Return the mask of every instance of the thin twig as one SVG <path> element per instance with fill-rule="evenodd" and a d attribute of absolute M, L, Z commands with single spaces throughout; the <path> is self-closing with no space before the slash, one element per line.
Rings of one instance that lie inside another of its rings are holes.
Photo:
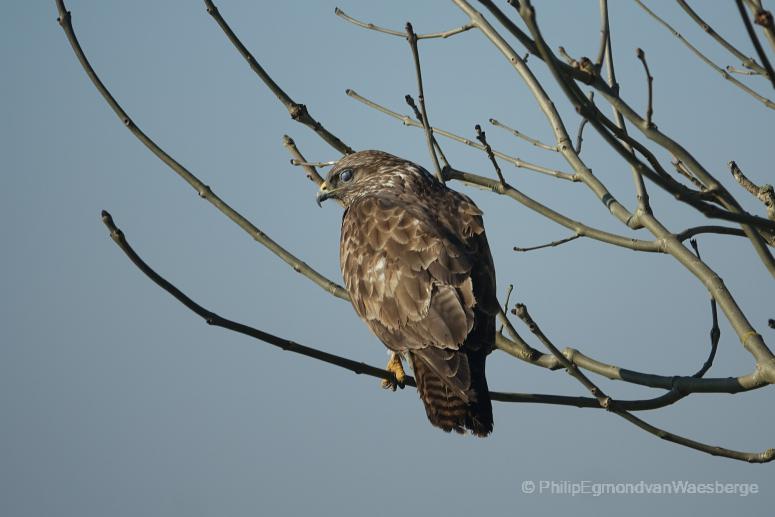
<path fill-rule="evenodd" d="M 648 93 L 648 100 L 645 121 L 649 126 L 653 125 L 652 119 L 653 113 L 653 78 L 649 70 L 644 51 L 640 47 L 636 51 L 638 59 L 642 62 L 647 79 Z"/>
<path fill-rule="evenodd" d="M 503 306 L 504 307 L 508 307 L 509 305 L 511 295 L 513 291 L 513 284 L 509 284 L 507 287 L 505 299 Z M 498 331 L 498 334 L 501 335 L 504 327 L 505 326 L 502 322 L 501 325 Z"/>
<path fill-rule="evenodd" d="M 667 441 L 690 448 L 715 456 L 719 456 L 751 463 L 767 463 L 775 459 L 775 448 L 769 448 L 761 452 L 747 452 L 731 450 L 721 447 L 706 444 L 669 432 L 648 423 L 636 416 L 626 411 L 612 411 L 615 413 L 645 431 Z"/>
<path fill-rule="evenodd" d="M 527 58 L 530 54 L 542 60 L 545 59 L 540 53 L 535 42 L 523 31 L 501 10 L 490 0 L 479 0 L 479 3 L 489 10 L 493 15 L 527 50 L 527 54 L 520 59 L 527 62 Z M 559 62 L 562 72 L 576 80 L 579 80 L 588 84 L 594 84 L 596 88 L 605 87 L 605 84 L 597 80 L 598 76 L 584 71 L 579 67 L 575 68 L 565 63 Z M 473 24 L 478 27 L 485 18 L 476 17 L 476 22 Z M 514 0 L 509 0 L 510 4 L 514 5 Z"/>
<path fill-rule="evenodd" d="M 517 247 L 513 247 L 513 251 L 518 252 L 526 252 L 551 247 L 555 247 L 582 237 L 582 235 L 576 234 L 571 236 L 563 239 L 557 240 L 544 244 L 525 248 Z"/>
<path fill-rule="evenodd" d="M 505 188 L 506 183 L 501 170 L 493 153 L 492 149 L 488 143 L 486 139 L 486 133 L 482 130 L 480 125 L 476 123 L 475 128 L 477 141 L 478 139 L 482 145 L 483 145 L 484 149 L 494 168 L 499 179 L 501 186 Z"/>
<path fill-rule="evenodd" d="M 292 119 L 305 125 L 314 131 L 328 144 L 343 154 L 350 154 L 354 152 L 352 148 L 347 145 L 329 131 L 318 121 L 310 115 L 305 105 L 294 101 L 287 94 L 269 75 L 231 29 L 220 13 L 217 7 L 211 0 L 204 0 L 207 11 L 220 27 L 234 46 L 248 63 L 251 68 L 287 109 Z"/>
<path fill-rule="evenodd" d="M 736 0 L 736 4 L 740 15 L 750 39 L 758 55 L 763 67 L 766 69 L 768 79 L 769 79 L 774 89 L 775 87 L 775 73 L 763 48 L 753 27 L 743 4 L 741 0 Z"/>
<path fill-rule="evenodd" d="M 445 167 L 449 167 L 449 162 L 448 162 L 444 153 L 435 137 L 432 130 L 431 139 L 432 137 L 432 142 L 442 164 L 442 173 Z M 415 115 L 416 121 L 422 121 L 423 118 L 419 108 L 415 102 L 413 97 L 408 93 L 405 97 L 405 101 L 412 109 Z"/>
<path fill-rule="evenodd" d="M 746 75 L 750 76 L 755 75 L 761 75 L 763 74 L 758 74 L 756 71 L 748 69 L 740 69 L 735 67 L 731 65 L 727 65 L 725 68 L 728 72 L 737 74 L 742 75 Z"/>
<path fill-rule="evenodd" d="M 747 235 L 741 229 L 723 226 L 707 225 L 705 226 L 700 226 L 689 228 L 681 232 L 675 235 L 680 242 L 700 234 L 732 235 L 744 237 Z"/>
<path fill-rule="evenodd" d="M 716 355 L 721 333 L 718 323 L 718 317 L 717 306 L 715 300 L 711 295 L 710 304 L 711 308 L 712 324 L 710 332 L 710 338 L 711 346 L 708 358 L 700 369 L 692 376 L 698 378 L 703 376 L 709 370 L 712 365 Z M 691 239 L 690 243 L 698 259 L 701 260 L 698 244 L 696 239 Z"/>
<path fill-rule="evenodd" d="M 539 340 L 560 362 L 570 375 L 577 379 L 598 401 L 601 407 L 606 409 L 610 409 L 612 399 L 608 396 L 580 370 L 577 366 L 566 358 L 545 335 L 529 314 L 525 305 L 520 303 L 516 305 L 512 312 L 520 318 L 530 330 Z"/>
<path fill-rule="evenodd" d="M 348 15 L 337 6 L 334 13 L 341 18 L 360 27 L 389 35 L 405 38 L 407 33 L 398 31 L 381 27 L 371 23 L 358 20 Z M 467 31 L 473 28 L 473 24 L 465 24 L 465 25 L 445 31 L 425 34 L 416 34 L 417 40 L 441 38 L 444 39 Z"/>
<path fill-rule="evenodd" d="M 410 47 L 414 63 L 417 83 L 418 93 L 419 110 L 429 152 L 433 162 L 435 171 L 436 178 L 443 183 L 445 181 L 438 158 L 436 154 L 431 128 L 429 121 L 425 104 L 424 92 L 420 62 L 419 53 L 417 42 L 417 37 L 414 32 L 411 23 L 407 21 L 406 26 L 406 37 Z"/>
<path fill-rule="evenodd" d="M 552 146 L 542 143 L 542 142 L 504 124 L 493 118 L 490 118 L 489 121 L 491 125 L 504 129 L 512 134 L 516 137 L 524 140 L 539 148 L 555 152 L 560 152 L 556 146 Z"/>
<path fill-rule="evenodd" d="M 577 132 L 577 136 L 576 140 L 575 151 L 579 155 L 581 152 L 583 140 L 583 131 L 589 121 L 586 117 L 581 119 Z"/>
<path fill-rule="evenodd" d="M 320 186 L 324 181 L 315 168 L 319 164 L 307 163 L 305 158 L 298 149 L 293 139 L 287 135 L 283 135 L 282 144 L 289 152 L 293 157 L 291 161 L 294 165 L 298 165 L 302 166 L 306 173 L 307 178 L 317 186 Z"/>
<path fill-rule="evenodd" d="M 574 148 L 577 155 L 581 153 L 582 144 L 583 140 L 583 133 L 584 129 L 590 120 L 586 117 L 582 117 L 577 130 L 577 135 L 575 148 Z M 589 101 L 593 103 L 594 101 L 594 91 L 589 91 Z"/>
<path fill-rule="evenodd" d="M 578 68 L 579 66 L 578 61 L 567 53 L 566 49 L 562 46 L 558 46 L 558 52 L 560 56 L 564 58 L 567 64 L 574 68 Z"/>

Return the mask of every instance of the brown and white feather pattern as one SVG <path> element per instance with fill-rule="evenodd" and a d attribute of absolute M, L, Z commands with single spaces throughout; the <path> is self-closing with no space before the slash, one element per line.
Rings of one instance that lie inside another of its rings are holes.
<path fill-rule="evenodd" d="M 497 302 L 495 298 L 495 274 L 480 211 L 469 198 L 446 187 L 417 165 L 380 151 L 364 151 L 342 158 L 330 173 L 328 181 L 337 186 L 337 174 L 346 169 L 353 170 L 354 178 L 340 189 L 337 196 L 345 204 L 340 245 L 340 262 L 345 284 L 357 313 L 388 348 L 408 358 L 414 371 L 420 395 L 431 423 L 447 431 L 463 432 L 467 429 L 480 437 L 491 433 L 493 422 L 491 405 L 485 375 L 485 357 L 494 347 Z"/>

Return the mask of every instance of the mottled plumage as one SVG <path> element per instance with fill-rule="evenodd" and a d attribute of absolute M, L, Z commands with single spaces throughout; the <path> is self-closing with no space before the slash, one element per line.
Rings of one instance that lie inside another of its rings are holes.
<path fill-rule="evenodd" d="M 319 200 L 337 198 L 344 206 L 340 246 L 340 263 L 345 285 L 355 309 L 371 330 L 389 349 L 408 359 L 413 369 L 420 395 L 431 423 L 447 431 L 463 432 L 467 429 L 479 436 L 485 436 L 493 430 L 492 410 L 485 374 L 485 357 L 494 347 L 497 302 L 495 296 L 495 272 L 482 221 L 482 213 L 469 198 L 446 187 L 420 166 L 380 151 L 363 151 L 343 157 L 331 170 L 318 196 Z"/>

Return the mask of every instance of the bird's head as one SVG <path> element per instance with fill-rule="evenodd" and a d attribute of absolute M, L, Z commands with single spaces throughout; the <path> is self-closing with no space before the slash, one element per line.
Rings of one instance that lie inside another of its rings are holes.
<path fill-rule="evenodd" d="M 362 197 L 370 195 L 376 195 L 388 189 L 398 188 L 403 189 L 408 182 L 435 182 L 434 178 L 424 169 L 411 162 L 381 151 L 369 150 L 346 155 L 337 162 L 328 173 L 325 180 L 320 186 L 317 196 L 318 205 L 328 199 L 337 199 L 343 206 L 348 207 L 354 201 Z"/>

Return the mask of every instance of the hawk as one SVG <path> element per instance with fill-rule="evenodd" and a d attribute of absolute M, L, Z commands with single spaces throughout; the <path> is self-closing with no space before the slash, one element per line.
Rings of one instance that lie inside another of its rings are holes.
<path fill-rule="evenodd" d="M 484 229 L 481 210 L 466 196 L 450 189 L 418 165 L 381 151 L 369 150 L 346 155 L 335 164 L 320 187 L 317 197 L 318 204 L 332 197 L 344 206 L 340 245 L 340 264 L 345 285 L 355 311 L 391 352 L 387 367 L 402 387 L 405 379 L 401 358 L 405 358 L 413 370 L 419 394 L 431 423 L 445 431 L 487 436 L 493 429 L 492 409 L 485 373 L 486 356 L 494 348 L 497 311 L 495 272 Z M 395 382 L 383 381 L 383 387 L 395 389 Z"/>

